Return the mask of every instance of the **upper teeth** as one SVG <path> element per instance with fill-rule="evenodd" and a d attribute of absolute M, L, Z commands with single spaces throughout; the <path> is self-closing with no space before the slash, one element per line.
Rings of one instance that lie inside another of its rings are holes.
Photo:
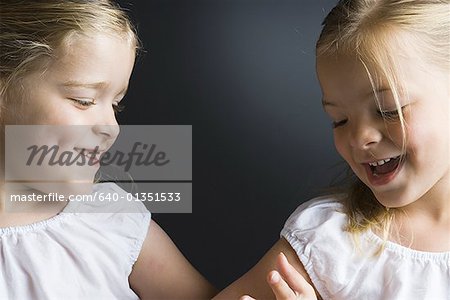
<path fill-rule="evenodd" d="M 387 159 L 382 160 L 375 162 L 369 163 L 370 166 L 378 166 L 376 165 L 380 166 L 388 162 L 394 158 L 389 158 Z"/>
<path fill-rule="evenodd" d="M 78 149 L 78 148 L 75 150 L 79 152 L 83 155 L 89 158 L 95 158 L 100 155 L 100 152 L 95 150 Z"/>

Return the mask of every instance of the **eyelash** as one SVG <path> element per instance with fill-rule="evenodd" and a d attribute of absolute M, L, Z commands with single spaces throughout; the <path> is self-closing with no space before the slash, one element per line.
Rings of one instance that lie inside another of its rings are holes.
<path fill-rule="evenodd" d="M 93 105 L 97 105 L 96 104 L 95 100 L 85 100 L 74 98 L 69 98 L 70 100 L 74 102 L 78 105 L 85 109 Z"/>
<path fill-rule="evenodd" d="M 377 112 L 380 116 L 385 117 L 388 119 L 392 119 L 400 117 L 399 116 L 399 112 L 397 110 L 387 111 L 382 111 L 378 110 Z M 401 107 L 402 111 L 404 107 Z"/>
<path fill-rule="evenodd" d="M 75 103 L 79 105 L 83 108 L 86 109 L 93 105 L 97 105 L 96 104 L 95 100 L 85 100 L 73 98 L 71 98 L 69 99 L 75 102 Z M 112 105 L 115 113 L 119 113 L 123 111 L 125 107 L 124 105 L 121 105 L 117 103 Z"/>
<path fill-rule="evenodd" d="M 393 120 L 398 118 L 399 117 L 399 113 L 397 110 L 387 111 L 383 111 L 377 110 L 377 112 L 381 117 L 385 117 L 388 120 Z M 344 125 L 348 121 L 346 120 L 340 120 L 342 121 L 332 122 L 332 128 L 334 129 Z M 401 107 L 402 112 L 403 110 L 406 106 L 407 105 Z"/>
<path fill-rule="evenodd" d="M 338 127 L 342 126 L 348 121 L 346 120 L 341 120 L 343 121 L 332 122 L 332 128 L 334 129 Z"/>

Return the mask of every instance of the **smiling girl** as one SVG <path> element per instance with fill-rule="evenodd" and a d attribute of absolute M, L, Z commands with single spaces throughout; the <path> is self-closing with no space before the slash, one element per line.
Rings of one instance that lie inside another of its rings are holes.
<path fill-rule="evenodd" d="M 102 192 L 123 195 L 124 191 L 114 184 L 92 184 L 100 163 L 82 164 L 49 167 L 47 161 L 34 171 L 18 159 L 20 150 L 8 144 L 24 141 L 30 144 L 56 146 L 65 153 L 73 153 L 75 158 L 82 154 L 91 161 L 99 162 L 98 155 L 110 148 L 119 132 L 115 114 L 120 108 L 120 102 L 126 93 L 139 42 L 127 15 L 111 1 L 103 0 L 1 1 L 0 6 L 0 105 L 1 135 L 3 140 L 1 160 L 0 237 L 0 299 L 178 299 L 209 299 L 215 293 L 214 288 L 190 265 L 160 227 L 150 219 L 150 214 L 140 202 L 132 202 L 124 206 L 119 203 L 105 206 L 101 203 L 78 204 L 65 201 L 45 203 L 31 201 L 19 204 L 8 201 L 11 195 L 54 195 L 56 191 L 62 195 Z M 10 130 L 24 128 L 24 132 Z"/>
<path fill-rule="evenodd" d="M 446 0 L 343 0 L 327 15 L 317 46 L 317 73 L 323 94 L 322 105 L 332 121 L 335 146 L 355 175 L 349 188 L 332 195 L 312 200 L 301 205 L 290 217 L 281 233 L 282 238 L 262 259 L 257 265 L 220 295 L 225 299 L 247 293 L 256 298 L 266 299 L 272 297 L 272 290 L 264 284 L 266 274 L 270 272 L 268 281 L 278 299 L 442 299 L 450 299 L 450 35 L 450 2 Z M 279 252 L 284 252 L 292 264 L 288 265 L 286 258 Z M 282 277 L 275 269 L 277 265 Z"/>

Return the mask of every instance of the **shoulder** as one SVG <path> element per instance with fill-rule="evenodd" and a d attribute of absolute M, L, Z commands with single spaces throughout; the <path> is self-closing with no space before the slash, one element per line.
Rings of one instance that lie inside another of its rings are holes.
<path fill-rule="evenodd" d="M 281 236 L 289 243 L 305 270 L 319 294 L 326 298 L 331 297 L 335 291 L 341 289 L 347 282 L 349 258 L 354 254 L 354 245 L 351 236 L 345 229 L 348 219 L 344 211 L 343 205 L 336 197 L 330 196 L 313 199 L 300 205 L 287 220 L 284 227 L 281 232 Z"/>
<path fill-rule="evenodd" d="M 345 230 L 348 220 L 343 208 L 343 204 L 333 196 L 327 196 L 313 199 L 300 205 L 291 215 L 286 222 L 281 232 L 281 236 L 285 238 L 300 257 L 306 257 L 310 260 L 311 251 L 319 253 L 326 252 L 328 248 L 331 254 L 338 250 L 342 253 L 351 253 L 353 250 L 350 234 Z"/>
<path fill-rule="evenodd" d="M 315 198 L 300 205 L 291 215 L 286 222 L 283 230 L 284 232 L 307 231 L 314 230 L 324 226 L 329 222 L 336 224 L 344 225 L 346 221 L 343 204 L 334 196 L 323 196 L 325 197 Z M 340 229 L 343 226 L 339 226 Z"/>
<path fill-rule="evenodd" d="M 293 212 L 286 222 L 281 232 L 281 236 L 287 240 L 299 256 L 309 255 L 311 248 L 317 249 L 322 252 L 324 249 L 333 248 L 337 246 L 344 247 L 345 252 L 351 252 L 349 233 L 344 230 L 348 220 L 343 208 L 343 204 L 335 196 L 326 196 L 313 199 L 302 204 Z"/>
<path fill-rule="evenodd" d="M 98 205 L 101 207 L 102 212 L 104 212 L 103 217 L 107 220 L 105 223 L 112 228 L 116 228 L 116 234 L 124 237 L 128 240 L 132 240 L 130 252 L 130 260 L 133 264 L 137 259 L 145 239 L 148 234 L 148 229 L 151 222 L 151 214 L 142 202 L 136 199 L 116 184 L 114 183 L 99 183 L 94 185 L 93 193 L 97 193 L 97 199 L 100 200 L 100 195 L 107 200 L 99 201 Z"/>
<path fill-rule="evenodd" d="M 132 197 L 124 190 L 114 183 L 98 183 L 93 186 L 91 194 L 83 196 L 71 201 L 63 212 L 72 214 L 77 217 L 72 218 L 76 223 L 71 225 L 78 230 L 78 235 L 92 236 L 94 234 L 100 236 L 114 248 L 114 252 L 120 252 L 122 256 L 127 258 L 126 264 L 129 272 L 131 272 L 131 267 L 136 261 L 148 232 L 148 228 L 151 220 L 151 214 L 144 205 L 143 203 Z"/>

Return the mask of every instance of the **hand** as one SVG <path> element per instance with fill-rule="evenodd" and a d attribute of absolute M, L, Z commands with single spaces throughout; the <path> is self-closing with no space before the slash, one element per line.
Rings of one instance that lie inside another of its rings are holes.
<path fill-rule="evenodd" d="M 292 265 L 288 261 L 286 257 L 283 253 L 280 253 L 277 258 L 277 268 L 279 271 L 270 271 L 267 277 L 267 281 L 271 288 L 277 300 L 317 300 L 317 298 L 314 289 Z M 240 300 L 253 300 L 255 299 L 245 294 Z"/>

